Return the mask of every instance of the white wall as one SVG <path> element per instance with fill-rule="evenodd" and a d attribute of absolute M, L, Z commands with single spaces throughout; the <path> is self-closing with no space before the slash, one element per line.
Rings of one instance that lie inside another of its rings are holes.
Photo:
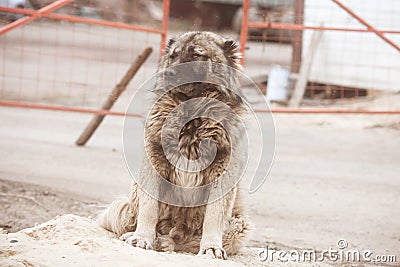
<path fill-rule="evenodd" d="M 338 32 L 334 31 L 325 31 L 322 35 L 321 41 L 315 55 L 310 76 L 311 81 L 343 86 L 369 89 L 386 90 L 400 90 L 400 52 L 392 47 L 373 33 Z M 400 31 L 400 0 L 341 0 L 344 4 L 376 28 L 383 30 L 395 30 Z M 337 5 L 330 0 L 305 0 L 304 15 L 304 21 L 305 25 L 319 26 L 321 22 L 325 26 L 338 27 L 359 28 L 366 29 L 363 25 L 349 15 Z M 306 30 L 303 36 L 303 58 L 307 53 L 312 34 L 312 30 Z M 386 36 L 400 46 L 400 34 L 386 34 Z"/>

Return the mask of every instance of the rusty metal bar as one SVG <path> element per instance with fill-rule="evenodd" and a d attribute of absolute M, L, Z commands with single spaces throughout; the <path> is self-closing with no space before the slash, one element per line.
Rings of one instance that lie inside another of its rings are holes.
<path fill-rule="evenodd" d="M 398 51 L 400 52 L 400 47 L 395 43 L 389 39 L 381 32 L 376 29 L 370 24 L 362 18 L 356 14 L 350 9 L 338 0 L 332 0 L 332 1 L 344 10 L 350 15 L 356 19 L 362 24 L 367 27 L 367 29 L 373 32 L 379 37 L 390 45 Z"/>
<path fill-rule="evenodd" d="M 81 108 L 70 107 L 66 106 L 50 105 L 46 105 L 33 103 L 21 102 L 11 101 L 7 101 L 1 100 L 0 102 L 0 106 L 19 108 L 34 109 L 42 110 L 59 111 L 71 112 L 78 113 L 95 114 L 102 115 L 125 116 L 135 117 L 140 118 L 144 118 L 144 116 L 139 114 L 126 114 L 122 112 L 118 112 L 107 110 L 101 110 Z"/>
<path fill-rule="evenodd" d="M 163 16 L 162 27 L 161 40 L 160 51 L 160 55 L 163 55 L 164 51 L 166 47 L 167 35 L 168 31 L 170 7 L 170 0 L 163 0 Z"/>
<path fill-rule="evenodd" d="M 5 26 L 0 29 L 0 35 L 1 35 L 15 28 L 22 26 L 31 22 L 41 17 L 40 15 L 50 13 L 53 11 L 62 7 L 69 3 L 75 1 L 73 0 L 59 0 L 55 2 L 46 6 L 35 12 L 35 15 L 33 15 L 29 17 L 25 17 L 20 19 Z"/>
<path fill-rule="evenodd" d="M 153 28 L 122 23 L 100 20 L 91 19 L 74 16 L 68 15 L 51 13 L 45 14 L 39 14 L 38 11 L 25 9 L 18 9 L 14 8 L 0 7 L 0 11 L 22 14 L 26 15 L 42 17 L 51 19 L 68 21 L 73 22 L 90 24 L 94 25 L 110 27 L 123 29 L 140 31 L 158 34 L 162 34 L 164 31 L 156 29 Z"/>
<path fill-rule="evenodd" d="M 298 30 L 314 30 L 333 31 L 354 32 L 361 32 L 365 33 L 369 32 L 373 32 L 372 30 L 366 29 L 346 28 L 340 27 L 326 27 L 310 26 L 295 24 L 273 23 L 253 22 L 249 22 L 248 25 L 249 28 L 266 28 L 277 29 Z M 380 30 L 381 33 L 394 34 L 400 34 L 400 31 L 390 30 Z"/>
<path fill-rule="evenodd" d="M 240 38 L 240 51 L 242 55 L 241 62 L 242 66 L 244 66 L 245 54 L 246 45 L 248 32 L 248 13 L 250 4 L 250 0 L 243 0 L 243 8 L 241 29 Z"/>
<path fill-rule="evenodd" d="M 145 32 L 149 32 L 158 34 L 162 34 L 163 30 L 154 29 L 149 27 L 137 26 L 129 24 L 112 22 L 108 21 L 91 19 L 61 14 L 55 14 L 49 13 L 43 14 L 39 14 L 38 11 L 26 9 L 4 7 L 0 6 L 0 11 L 20 14 L 34 16 L 34 15 L 46 18 L 62 20 L 74 22 L 93 24 L 101 26 L 109 26 L 117 28 L 131 29 Z M 356 32 L 366 33 L 371 32 L 375 32 L 369 29 L 346 28 L 340 27 L 325 27 L 311 26 L 296 24 L 273 23 L 253 22 L 248 22 L 248 28 L 267 28 L 276 29 L 299 30 L 316 30 L 333 31 Z M 380 33 L 387 34 L 400 34 L 400 30 L 379 30 Z"/>
<path fill-rule="evenodd" d="M 400 110 L 396 111 L 380 110 L 342 110 L 334 109 L 330 110 L 324 109 L 318 110 L 320 109 L 273 109 L 269 110 L 255 110 L 255 112 L 262 113 L 270 113 L 268 112 L 276 113 L 305 114 L 358 114 L 363 115 L 361 114 L 378 115 L 400 115 Z"/>
<path fill-rule="evenodd" d="M 101 110 L 69 107 L 67 106 L 47 105 L 32 103 L 1 100 L 0 101 L 0 106 L 19 108 L 35 109 L 40 110 L 46 110 L 59 111 L 79 113 L 105 115 L 134 117 L 139 118 L 145 118 L 145 116 L 138 114 L 111 111 L 107 110 Z M 400 110 L 396 111 L 386 110 L 340 110 L 334 109 L 330 110 L 322 109 L 277 109 L 265 110 L 259 109 L 253 111 L 263 113 L 270 113 L 268 112 L 277 113 L 312 114 L 355 114 L 386 115 L 400 115 Z"/>

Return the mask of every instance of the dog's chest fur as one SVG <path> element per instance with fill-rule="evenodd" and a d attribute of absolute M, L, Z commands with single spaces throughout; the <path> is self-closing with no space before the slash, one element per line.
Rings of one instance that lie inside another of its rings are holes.
<path fill-rule="evenodd" d="M 240 122 L 238 118 L 232 116 L 232 112 L 240 115 L 246 112 L 242 98 L 237 95 L 239 88 L 236 74 L 232 74 L 232 69 L 240 69 L 238 47 L 236 43 L 224 39 L 212 33 L 194 33 L 185 34 L 176 40 L 171 40 L 168 44 L 165 55 L 160 62 L 159 67 L 160 73 L 174 65 L 187 62 L 199 61 L 219 63 L 218 70 L 212 69 L 204 75 L 210 76 L 212 81 L 223 81 L 224 85 L 229 85 L 229 90 L 224 87 L 200 82 L 182 85 L 171 89 L 161 80 L 154 90 L 159 98 L 151 110 L 145 126 L 145 142 L 147 158 L 160 176 L 174 184 L 186 187 L 196 187 L 206 185 L 214 182 L 226 171 L 232 159 L 236 145 L 244 134 L 238 132 Z M 181 243 L 195 235 L 201 235 L 206 205 L 195 207 L 178 207 L 159 203 L 159 220 L 157 226 L 157 232 L 163 235 L 167 234 L 177 243 Z M 174 117 L 169 115 L 179 106 L 192 99 L 196 99 L 190 110 L 184 109 Z M 172 121 L 172 125 L 179 125 L 179 120 L 183 118 L 191 118 L 181 127 L 163 131 L 163 127 L 167 119 Z M 225 104 L 225 109 L 211 103 L 207 103 L 207 99 L 215 100 Z M 192 118 L 192 110 L 201 110 L 202 117 Z M 201 142 L 212 142 L 215 146 L 213 151 L 210 146 L 203 147 Z M 206 164 L 211 154 L 213 154 L 212 164 Z M 182 197 L 171 192 L 167 192 L 177 199 Z M 197 172 L 199 165 L 206 166 Z"/>
<path fill-rule="evenodd" d="M 220 120 L 220 123 L 212 119 L 202 118 L 197 118 L 190 121 L 180 130 L 179 137 L 174 133 L 164 132 L 163 137 L 163 141 L 167 145 L 162 146 L 161 134 L 163 126 L 168 115 L 178 106 L 189 99 L 200 97 L 206 97 L 223 100 L 226 96 L 211 86 L 205 87 L 201 84 L 185 86 L 171 90 L 171 91 L 159 100 L 153 108 L 147 121 L 146 128 L 146 148 L 149 159 L 160 175 L 170 182 L 180 186 L 191 187 L 201 186 L 211 183 L 221 176 L 227 167 L 231 158 L 231 145 L 236 140 L 228 136 L 229 127 L 236 128 L 239 122 L 234 119 L 227 117 L 224 110 L 213 110 L 214 116 Z M 170 233 L 170 236 L 175 236 L 176 242 L 184 242 L 176 237 L 184 236 L 188 238 L 193 235 L 201 235 L 202 225 L 204 217 L 205 206 L 195 207 L 176 207 L 160 203 L 160 216 L 157 231 L 164 234 Z M 200 151 L 200 142 L 205 139 L 211 140 L 217 146 L 217 151 L 212 163 L 206 169 L 199 171 L 193 171 L 190 165 L 180 166 L 181 157 L 185 157 L 192 160 L 197 160 L 209 152 L 207 149 Z M 180 153 L 173 158 L 174 164 L 171 163 L 171 158 L 167 159 L 165 154 L 170 152 L 169 150 L 168 143 L 173 143 L 177 137 Z M 240 109 L 236 103 L 232 103 L 232 108 Z M 205 106 L 200 102 L 196 108 L 202 108 Z M 222 120 L 228 120 L 223 127 Z M 190 114 L 180 114 L 180 116 L 190 116 Z M 172 196 L 179 198 L 180 196 Z"/>

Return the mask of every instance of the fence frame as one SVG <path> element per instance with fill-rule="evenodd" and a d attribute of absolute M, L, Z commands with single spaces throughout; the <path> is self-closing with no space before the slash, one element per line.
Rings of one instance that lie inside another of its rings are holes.
<path fill-rule="evenodd" d="M 39 18 L 45 18 L 91 24 L 101 26 L 132 30 L 157 34 L 161 35 L 160 50 L 161 55 L 162 55 L 166 45 L 168 30 L 168 23 L 170 7 L 170 0 L 163 0 L 163 16 L 161 29 L 147 27 L 130 24 L 85 18 L 75 16 L 53 13 L 52 12 L 75 0 L 59 0 L 38 10 L 32 10 L 16 8 L 0 7 L 0 11 L 20 14 L 28 16 L 0 28 L 0 36 L 10 31 L 33 21 Z M 319 27 L 303 25 L 302 21 L 298 21 L 294 24 L 270 23 L 249 22 L 248 17 L 248 12 L 250 4 L 250 0 L 243 0 L 243 6 L 242 25 L 240 37 L 240 51 L 243 53 L 242 64 L 245 65 L 245 51 L 249 28 L 270 28 L 296 30 L 300 31 L 308 29 L 314 30 L 335 31 L 366 32 L 370 32 L 374 33 L 400 52 L 400 47 L 384 36 L 385 33 L 394 34 L 400 34 L 400 31 L 386 30 L 378 30 L 364 20 L 349 9 L 338 0 L 331 0 L 367 27 L 366 29 L 354 28 L 326 27 Z M 22 108 L 73 112 L 120 116 L 130 116 L 142 118 L 140 114 L 128 114 L 106 110 L 78 108 L 65 106 L 36 104 L 20 101 L 12 101 L 0 100 L 0 106 Z M 296 109 L 286 109 L 256 110 L 256 112 L 289 113 L 312 114 L 350 114 L 399 115 L 400 111 L 382 110 L 378 111 L 374 110 L 361 110 L 309 109 L 300 108 Z M 293 58 L 301 58 L 301 42 L 293 52 Z M 296 12 L 302 12 L 304 0 L 295 0 L 298 2 L 296 6 Z M 292 72 L 298 72 L 299 67 L 294 67 L 292 63 Z"/>
<path fill-rule="evenodd" d="M 240 39 L 241 51 L 244 56 L 247 39 L 248 28 L 276 29 L 299 30 L 309 30 L 332 31 L 357 32 L 368 32 L 376 34 L 377 36 L 390 45 L 395 49 L 400 52 L 400 46 L 396 44 L 383 34 L 400 34 L 400 30 L 396 31 L 390 30 L 379 30 L 377 29 L 345 5 L 339 0 L 329 0 L 336 4 L 342 9 L 366 27 L 366 29 L 354 28 L 313 26 L 309 26 L 303 25 L 302 21 L 298 21 L 298 22 L 294 24 L 275 23 L 253 22 L 249 21 L 243 22 L 242 20 L 242 26 Z M 243 0 L 243 14 L 242 16 L 243 20 L 248 20 L 248 12 L 251 0 Z M 295 9 L 296 13 L 295 17 L 302 15 L 304 4 L 304 0 L 296 0 L 296 5 Z M 247 29 L 243 29 L 244 26 Z"/>
<path fill-rule="evenodd" d="M 395 43 L 383 34 L 400 34 L 400 30 L 379 30 L 372 25 L 341 2 L 341 0 L 324 0 L 327 1 L 331 1 L 367 28 L 363 29 L 359 28 L 329 27 L 321 26 L 308 26 L 303 24 L 304 2 L 306 0 L 295 0 L 295 4 L 294 8 L 295 14 L 295 22 L 293 24 L 262 22 L 256 22 L 248 21 L 248 11 L 249 9 L 251 0 L 243 0 L 243 9 L 242 18 L 247 21 L 242 21 L 242 26 L 240 38 L 241 53 L 243 54 L 242 64 L 245 65 L 245 56 L 246 46 L 249 28 L 272 29 L 280 29 L 293 30 L 293 37 L 301 41 L 292 43 L 292 52 L 291 73 L 299 74 L 302 57 L 302 36 L 303 30 L 332 31 L 352 32 L 373 33 L 389 45 L 399 52 L 400 52 L 400 46 Z M 341 90 L 341 95 L 343 95 L 345 89 Z M 336 113 L 331 111 L 325 111 L 328 113 Z M 356 88 L 356 95 L 358 95 L 358 89 Z M 336 112 L 340 114 L 344 112 Z M 349 110 L 348 113 L 352 113 Z M 389 114 L 393 114 L 390 111 Z"/>
<path fill-rule="evenodd" d="M 147 27 L 131 24 L 86 18 L 76 16 L 54 13 L 52 12 L 66 5 L 75 1 L 76 0 L 59 0 L 38 10 L 34 10 L 18 8 L 12 8 L 0 6 L 0 11 L 25 15 L 28 15 L 0 28 L 0 36 L 12 30 L 34 21 L 40 18 L 44 18 L 89 24 L 131 30 L 157 34 L 161 35 L 160 51 L 162 52 L 165 48 L 168 31 L 168 22 L 169 14 L 170 0 L 163 0 L 163 16 L 161 29 Z"/>

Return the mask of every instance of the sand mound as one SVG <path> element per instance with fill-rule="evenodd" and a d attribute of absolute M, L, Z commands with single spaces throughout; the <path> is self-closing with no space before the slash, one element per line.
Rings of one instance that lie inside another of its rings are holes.
<path fill-rule="evenodd" d="M 25 229 L 18 232 L 0 235 L 0 266 L 175 266 L 214 266 L 224 266 L 261 265 L 258 255 L 260 249 L 247 249 L 242 253 L 226 261 L 222 260 L 211 259 L 206 256 L 200 256 L 171 253 L 163 253 L 152 251 L 148 251 L 130 246 L 116 239 L 114 235 L 98 226 L 94 220 L 74 215 L 64 215 L 34 227 Z"/>
<path fill-rule="evenodd" d="M 187 264 L 189 262 L 194 266 L 226 266 L 237 265 L 231 261 L 214 260 L 205 257 L 177 254 L 161 253 L 139 249 L 129 246 L 118 240 L 110 233 L 96 225 L 94 221 L 89 219 L 73 215 L 64 215 L 32 228 L 25 229 L 16 233 L 4 234 L 0 236 L 0 266 L 111 266 L 179 266 Z"/>

